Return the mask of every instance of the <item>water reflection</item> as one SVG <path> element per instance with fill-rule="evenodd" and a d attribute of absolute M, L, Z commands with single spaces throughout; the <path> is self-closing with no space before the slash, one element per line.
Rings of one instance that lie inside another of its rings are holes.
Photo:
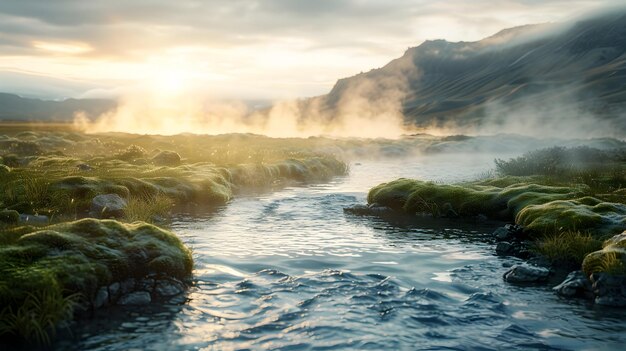
<path fill-rule="evenodd" d="M 182 304 L 158 306 L 118 315 L 106 313 L 77 329 L 71 344 L 58 344 L 59 349 L 101 350 L 140 349 L 144 350 L 313 349 L 505 349 L 613 349 L 621 347 L 626 340 L 623 312 L 592 308 L 579 301 L 564 301 L 554 295 L 548 287 L 523 288 L 505 284 L 500 276 L 514 260 L 495 257 L 489 233 L 501 223 L 435 219 L 431 217 L 395 216 L 380 218 L 343 215 L 343 207 L 364 202 L 366 189 L 380 178 L 388 180 L 398 176 L 415 176 L 439 179 L 470 172 L 457 164 L 445 166 L 430 160 L 427 166 L 407 163 L 363 164 L 354 168 L 351 176 L 325 184 L 286 188 L 277 192 L 237 198 L 225 207 L 182 214 L 172 224 L 173 229 L 194 249 L 195 283 Z"/>

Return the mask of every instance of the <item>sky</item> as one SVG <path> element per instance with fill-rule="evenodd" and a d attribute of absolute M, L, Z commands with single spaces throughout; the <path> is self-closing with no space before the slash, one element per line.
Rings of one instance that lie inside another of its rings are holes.
<path fill-rule="evenodd" d="M 542 0 L 473 1 L 379 0 L 111 0 L 106 1 L 30 0 L 1 0 L 0 5 L 0 91 L 17 93 L 24 96 L 50 99 L 121 96 L 134 89 L 147 88 L 166 94 L 190 89 L 218 98 L 249 100 L 275 100 L 320 95 L 329 91 L 337 79 L 382 66 L 425 40 L 474 41 L 496 33 L 502 29 L 525 24 L 567 21 L 594 10 L 622 3 L 615 0 Z"/>

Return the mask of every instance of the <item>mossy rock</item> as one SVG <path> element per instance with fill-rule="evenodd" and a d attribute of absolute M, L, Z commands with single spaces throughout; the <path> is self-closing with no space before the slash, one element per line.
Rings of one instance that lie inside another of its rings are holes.
<path fill-rule="evenodd" d="M 606 202 L 585 195 L 589 187 L 576 185 L 571 187 L 553 186 L 529 183 L 510 184 L 503 187 L 488 185 L 484 182 L 447 185 L 402 178 L 391 182 L 381 184 L 371 189 L 368 195 L 368 204 L 376 203 L 406 213 L 427 212 L 436 215 L 442 214 L 442 209 L 447 208 L 462 216 L 474 216 L 482 214 L 494 219 L 513 220 L 530 231 L 540 234 L 570 230 L 588 231 L 592 230 L 599 235 L 613 234 L 626 229 L 626 205 Z"/>
<path fill-rule="evenodd" d="M 604 236 L 614 234 L 623 230 L 626 228 L 626 205 L 603 202 L 597 199 L 587 197 L 580 199 L 551 201 L 547 203 L 539 205 L 530 205 L 522 209 L 516 216 L 516 222 L 524 227 L 537 233 L 543 233 L 567 231 L 591 231 L 597 236 Z"/>
<path fill-rule="evenodd" d="M 26 306 L 30 296 L 53 294 L 57 300 L 64 299 L 77 292 L 85 301 L 93 300 L 99 287 L 130 278 L 140 278 L 153 273 L 158 276 L 185 279 L 190 276 L 193 264 L 191 253 L 175 234 L 146 223 L 138 222 L 131 224 L 125 224 L 112 220 L 83 219 L 78 221 L 52 225 L 44 228 L 20 227 L 4 231 L 0 237 L 0 306 L 10 306 L 2 312 L 6 318 L 1 323 L 8 323 L 10 316 L 30 307 Z M 22 334 L 30 330 L 23 325 L 13 325 L 9 323 L 0 327 L 0 334 Z M 37 313 L 50 313 L 44 310 L 28 311 L 35 314 L 32 323 L 42 319 Z M 63 321 L 52 318 L 53 326 Z M 68 313 L 59 314 L 66 317 Z M 67 306 L 73 309 L 74 305 Z"/>
<path fill-rule="evenodd" d="M 51 191 L 61 191 L 76 199 L 90 200 L 96 195 L 112 193 L 127 199 L 130 194 L 130 192 L 127 187 L 113 183 L 113 182 L 95 177 L 71 176 L 73 177 L 66 177 L 51 183 L 50 188 Z"/>
<path fill-rule="evenodd" d="M 583 261 L 582 266 L 583 271 L 589 276 L 594 273 L 605 273 L 613 275 L 622 275 L 626 274 L 626 230 L 624 232 L 605 241 L 602 249 L 594 252 L 587 255 Z"/>
<path fill-rule="evenodd" d="M 156 154 L 151 160 L 155 165 L 162 166 L 178 166 L 181 162 L 181 158 L 179 154 L 173 151 L 164 150 Z"/>

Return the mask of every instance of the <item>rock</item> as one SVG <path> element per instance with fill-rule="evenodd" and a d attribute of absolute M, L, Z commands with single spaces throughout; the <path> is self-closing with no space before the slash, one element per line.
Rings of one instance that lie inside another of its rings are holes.
<path fill-rule="evenodd" d="M 574 271 L 569 273 L 563 282 L 553 288 L 553 291 L 557 294 L 564 297 L 593 297 L 592 286 L 591 282 L 585 275 L 582 271 Z"/>
<path fill-rule="evenodd" d="M 503 227 L 497 228 L 492 234 L 496 240 L 501 241 L 508 241 L 523 240 L 524 236 L 523 227 L 516 225 L 508 224 Z"/>
<path fill-rule="evenodd" d="M 520 264 L 514 266 L 503 275 L 504 280 L 510 283 L 533 283 L 545 281 L 548 277 L 550 273 L 549 269 L 543 267 L 539 267 L 533 266 L 526 264 Z"/>
<path fill-rule="evenodd" d="M 90 165 L 83 163 L 79 164 L 75 167 L 80 171 L 92 171 L 93 169 Z"/>
<path fill-rule="evenodd" d="M 107 304 L 109 300 L 109 295 L 107 287 L 101 287 L 97 292 L 93 302 L 94 308 L 99 308 Z"/>
<path fill-rule="evenodd" d="M 49 224 L 49 219 L 47 216 L 43 215 L 36 215 L 20 214 L 19 216 L 19 220 L 21 223 L 33 225 L 45 225 Z"/>
<path fill-rule="evenodd" d="M 366 205 L 359 204 L 344 208 L 343 209 L 344 212 L 356 215 L 381 215 L 391 213 L 394 211 L 391 208 L 377 204 L 376 202 L 372 204 Z"/>
<path fill-rule="evenodd" d="M 153 163 L 158 166 L 175 166 L 180 165 L 181 161 L 181 157 L 178 153 L 171 151 L 164 150 L 155 155 L 152 159 Z"/>
<path fill-rule="evenodd" d="M 18 223 L 20 219 L 20 215 L 17 211 L 13 210 L 1 210 L 0 213 L 0 223 L 9 224 L 16 224 Z"/>
<path fill-rule="evenodd" d="M 169 297 L 174 296 L 180 294 L 184 291 L 184 285 L 180 282 L 173 279 L 166 280 L 158 280 L 155 289 L 155 293 L 163 297 Z"/>
<path fill-rule="evenodd" d="M 511 256 L 520 258 L 525 259 L 529 257 L 530 253 L 527 248 L 525 244 L 518 242 L 499 242 L 496 246 L 496 254 L 499 256 Z"/>
<path fill-rule="evenodd" d="M 124 214 L 124 210 L 127 206 L 127 202 L 123 198 L 116 194 L 105 194 L 103 195 L 98 195 L 92 199 L 91 205 L 90 214 L 96 217 L 103 218 L 118 217 L 122 217 Z"/>
<path fill-rule="evenodd" d="M 125 280 L 120 283 L 120 294 L 127 294 L 135 290 L 136 281 L 134 279 L 130 278 Z"/>
<path fill-rule="evenodd" d="M 114 282 L 108 286 L 108 292 L 110 300 L 113 301 L 117 299 L 118 298 L 121 291 L 121 284 L 118 282 Z"/>
<path fill-rule="evenodd" d="M 150 278 L 145 278 L 140 281 L 139 284 L 140 289 L 148 291 L 153 291 L 154 289 L 155 284 L 155 280 Z"/>
<path fill-rule="evenodd" d="M 592 290 L 595 297 L 594 302 L 599 305 L 622 307 L 626 307 L 626 275 L 615 275 L 607 273 L 593 273 L 590 278 L 592 283 Z"/>
<path fill-rule="evenodd" d="M 145 305 L 151 303 L 151 297 L 149 292 L 143 291 L 137 291 L 121 296 L 117 303 L 119 305 Z"/>

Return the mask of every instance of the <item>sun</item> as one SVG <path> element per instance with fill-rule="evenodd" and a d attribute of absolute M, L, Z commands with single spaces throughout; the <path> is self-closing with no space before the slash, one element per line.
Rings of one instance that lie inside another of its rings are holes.
<path fill-rule="evenodd" d="M 191 77 L 190 73 L 180 69 L 170 69 L 166 70 L 155 70 L 154 74 L 154 78 L 151 83 L 151 89 L 160 95 L 171 96 L 179 95 L 185 93 L 190 87 Z"/>

